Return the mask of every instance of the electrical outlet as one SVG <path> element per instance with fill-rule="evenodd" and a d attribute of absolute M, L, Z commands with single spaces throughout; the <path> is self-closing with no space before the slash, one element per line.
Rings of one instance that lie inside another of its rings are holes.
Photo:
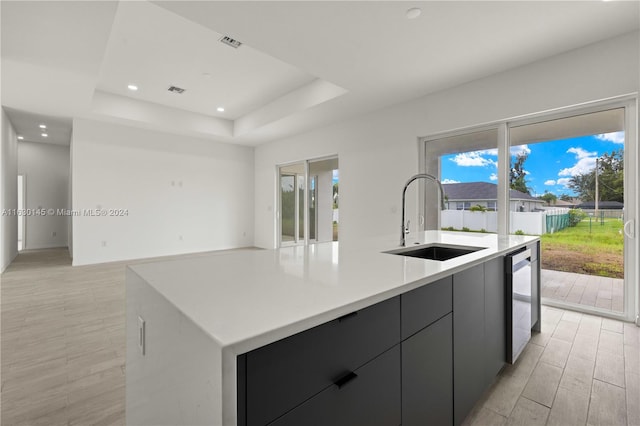
<path fill-rule="evenodd" d="M 138 316 L 138 349 L 143 357 L 146 353 L 146 323 L 144 319 L 140 316 Z"/>
<path fill-rule="evenodd" d="M 178 238 L 180 241 L 183 241 L 183 236 L 181 235 L 179 235 Z"/>
<path fill-rule="evenodd" d="M 102 247 L 106 247 L 107 246 L 107 242 L 105 241 L 101 241 L 101 245 Z"/>
<path fill-rule="evenodd" d="M 52 237 L 56 237 L 57 234 L 56 231 L 53 231 L 52 233 Z"/>

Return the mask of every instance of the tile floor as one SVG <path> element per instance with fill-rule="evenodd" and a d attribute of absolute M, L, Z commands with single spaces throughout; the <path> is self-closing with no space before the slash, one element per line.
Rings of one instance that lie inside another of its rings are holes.
<path fill-rule="evenodd" d="M 640 328 L 632 324 L 544 306 L 542 310 L 542 332 L 534 336 L 516 363 L 505 368 L 465 421 L 465 425 L 603 425 L 640 425 Z"/>
<path fill-rule="evenodd" d="M 21 253 L 1 277 L 1 412 L 1 425 L 123 425 L 125 421 L 125 393 L 124 262 L 71 268 L 67 251 L 57 249 Z M 535 335 L 516 364 L 505 368 L 465 421 L 466 425 L 498 425 L 511 424 L 534 425 L 640 425 L 640 328 L 625 323 L 543 306 L 542 317 L 542 333 Z"/>
<path fill-rule="evenodd" d="M 624 308 L 624 281 L 620 279 L 542 269 L 541 272 L 541 291 L 542 297 L 560 301 L 609 310 L 618 313 L 623 312 Z"/>

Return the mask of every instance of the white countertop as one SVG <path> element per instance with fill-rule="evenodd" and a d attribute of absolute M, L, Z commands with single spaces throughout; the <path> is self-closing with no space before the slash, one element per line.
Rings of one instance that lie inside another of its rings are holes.
<path fill-rule="evenodd" d="M 428 231 L 407 239 L 407 247 L 427 243 L 437 243 L 481 247 L 486 249 L 446 261 L 435 261 L 383 253 L 398 248 L 398 239 L 393 237 L 367 239 L 356 244 L 330 243 L 291 247 L 277 250 L 260 250 L 211 255 L 131 266 L 132 270 L 219 344 L 223 348 L 236 354 L 243 353 L 373 304 L 506 253 L 538 239 L 530 236 L 516 236 L 500 237 L 490 234 L 437 231 Z"/>

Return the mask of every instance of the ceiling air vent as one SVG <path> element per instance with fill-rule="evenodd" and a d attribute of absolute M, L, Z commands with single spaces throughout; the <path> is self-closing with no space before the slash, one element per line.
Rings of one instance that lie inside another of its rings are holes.
<path fill-rule="evenodd" d="M 175 86 L 170 86 L 168 89 L 168 91 L 173 93 L 182 94 L 185 90 L 185 89 Z"/>
<path fill-rule="evenodd" d="M 223 37 L 219 39 L 220 42 L 229 46 L 236 48 L 240 47 L 242 44 L 241 42 L 232 38 L 227 36 L 223 36 Z"/>

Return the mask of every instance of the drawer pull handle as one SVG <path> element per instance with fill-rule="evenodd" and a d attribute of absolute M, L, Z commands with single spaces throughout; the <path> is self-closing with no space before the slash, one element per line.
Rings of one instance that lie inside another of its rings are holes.
<path fill-rule="evenodd" d="M 333 383 L 340 389 L 353 380 L 358 377 L 356 373 L 352 372 L 349 372 Z"/>
<path fill-rule="evenodd" d="M 358 315 L 358 313 L 359 312 L 355 311 L 338 318 L 338 321 L 341 322 L 342 322 Z"/>

